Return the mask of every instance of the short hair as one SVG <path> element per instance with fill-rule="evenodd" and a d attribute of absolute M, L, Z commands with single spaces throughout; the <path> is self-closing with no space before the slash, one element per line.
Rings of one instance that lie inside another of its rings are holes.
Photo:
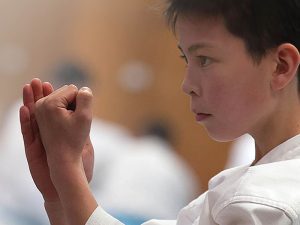
<path fill-rule="evenodd" d="M 197 16 L 211 18 L 221 18 L 229 32 L 243 40 L 248 51 L 248 52 L 257 63 L 267 54 L 268 50 L 270 50 L 284 43 L 290 43 L 300 50 L 300 0 L 168 0 L 168 5 L 165 13 L 167 21 L 170 27 L 175 30 L 176 23 L 179 16 Z M 298 76 L 300 76 L 300 72 L 298 70 Z"/>

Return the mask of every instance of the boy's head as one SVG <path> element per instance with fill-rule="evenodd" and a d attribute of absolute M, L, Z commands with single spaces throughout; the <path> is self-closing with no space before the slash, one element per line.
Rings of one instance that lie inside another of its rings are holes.
<path fill-rule="evenodd" d="M 243 40 L 249 53 L 256 62 L 259 62 L 264 55 L 271 49 L 276 47 L 283 43 L 290 43 L 293 45 L 300 51 L 300 0 L 169 0 L 169 5 L 166 11 L 167 20 L 170 26 L 175 29 L 176 23 L 179 17 L 183 16 L 184 17 L 189 16 L 203 18 L 219 18 L 223 20 L 225 25 L 229 32 Z M 298 76 L 300 76 L 299 72 L 298 70 Z"/>
<path fill-rule="evenodd" d="M 191 109 L 196 115 L 196 120 L 203 124 L 212 138 L 221 141 L 232 140 L 248 132 L 254 137 L 272 131 L 279 121 L 286 121 L 286 115 L 294 114 L 298 115 L 300 110 L 298 97 L 296 73 L 300 62 L 300 27 L 299 0 L 169 0 L 170 4 L 166 12 L 167 19 L 178 35 L 179 41 L 179 47 L 187 63 L 186 74 L 182 87 L 184 91 L 191 97 Z"/>

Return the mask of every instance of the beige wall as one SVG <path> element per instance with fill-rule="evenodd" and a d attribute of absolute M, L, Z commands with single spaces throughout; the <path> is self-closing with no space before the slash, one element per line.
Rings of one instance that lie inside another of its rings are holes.
<path fill-rule="evenodd" d="M 22 1 L 12 0 L 0 0 L 0 73 L 1 77 L 0 88 L 0 115 L 5 110 L 12 100 L 17 99 L 21 95 L 22 85 L 32 78 L 38 76 L 43 77 L 48 69 L 59 60 L 64 51 L 64 46 L 72 18 L 74 10 L 71 3 L 77 1 L 67 0 L 54 0 L 48 1 L 26 0 Z"/>
<path fill-rule="evenodd" d="M 67 58 L 73 58 L 85 65 L 94 79 L 94 93 L 96 97 L 95 114 L 99 117 L 119 123 L 136 133 L 143 120 L 157 117 L 166 119 L 171 123 L 176 139 L 175 146 L 178 151 L 196 171 L 205 190 L 208 179 L 219 171 L 223 169 L 229 144 L 211 142 L 204 130 L 196 124 L 189 110 L 189 99 L 181 92 L 180 87 L 184 72 L 184 65 L 179 58 L 176 48 L 176 41 L 165 25 L 159 10 L 153 8 L 158 5 L 152 1 L 140 0 L 112 0 L 68 1 L 54 0 L 42 3 L 32 0 L 23 5 L 16 1 L 0 0 L 0 11 L 10 11 L 6 16 L 6 21 L 13 21 L 4 29 L 5 39 L 0 41 L 0 52 L 2 44 L 12 42 L 25 49 L 28 55 L 26 68 L 21 73 L 4 77 L 1 83 L 1 105 L 4 109 L 8 101 L 19 96 L 22 84 L 38 74 L 41 74 L 58 61 Z M 121 87 L 119 80 L 121 69 L 130 62 L 139 62 L 147 65 L 152 75 L 152 85 L 138 92 L 131 92 Z"/>

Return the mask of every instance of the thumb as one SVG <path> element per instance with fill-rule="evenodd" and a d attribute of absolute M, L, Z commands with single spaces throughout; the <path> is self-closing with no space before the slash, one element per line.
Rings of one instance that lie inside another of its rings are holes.
<path fill-rule="evenodd" d="M 75 114 L 83 119 L 92 121 L 92 105 L 93 95 L 91 89 L 87 87 L 82 87 L 78 92 L 77 96 L 76 97 L 76 107 Z"/>

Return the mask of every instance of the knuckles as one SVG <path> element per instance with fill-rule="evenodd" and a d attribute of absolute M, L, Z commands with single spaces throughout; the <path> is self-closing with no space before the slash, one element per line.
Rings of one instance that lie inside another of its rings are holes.
<path fill-rule="evenodd" d="M 73 121 L 75 126 L 84 127 L 90 127 L 93 115 L 92 114 L 92 106 L 93 94 L 88 91 L 78 91 L 77 87 L 71 84 L 68 88 L 72 91 L 77 92 L 77 97 L 80 102 L 81 107 L 75 110 L 74 114 L 72 113 L 67 116 L 68 114 L 62 114 L 62 106 L 65 105 L 60 102 L 62 98 L 55 97 L 51 95 L 40 99 L 35 103 L 35 113 L 37 120 L 46 122 L 47 121 L 51 121 L 53 122 L 62 120 L 63 118 L 69 120 L 70 122 Z M 67 105 L 66 108 L 67 111 Z"/>
<path fill-rule="evenodd" d="M 47 114 L 52 112 L 56 112 L 57 108 L 57 105 L 55 99 L 52 99 L 48 97 L 46 97 L 38 100 L 35 104 L 36 110 L 36 114 L 38 115 L 43 113 L 47 113 Z"/>

